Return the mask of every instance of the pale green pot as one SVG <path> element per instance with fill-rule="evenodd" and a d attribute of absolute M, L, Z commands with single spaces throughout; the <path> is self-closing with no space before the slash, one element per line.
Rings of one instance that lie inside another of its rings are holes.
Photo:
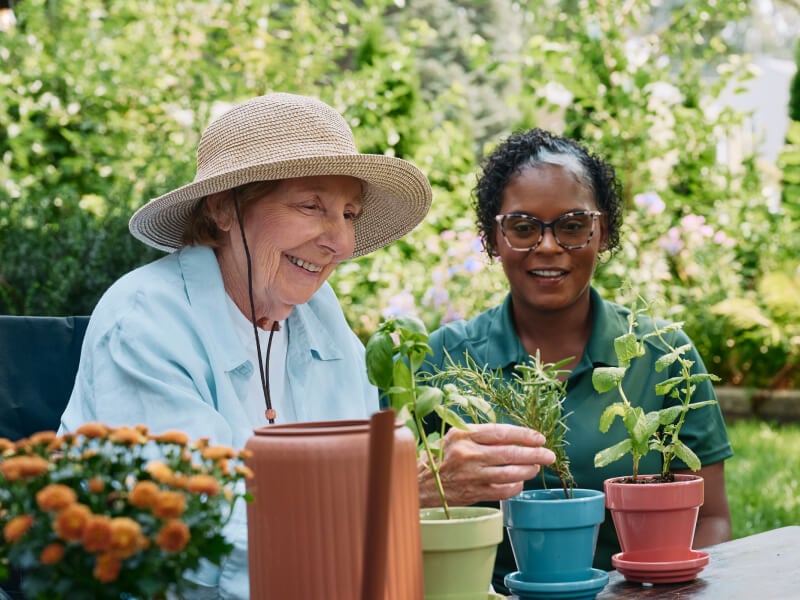
<path fill-rule="evenodd" d="M 503 527 L 502 512 L 497 508 L 473 506 L 469 507 L 453 507 L 449 508 L 451 519 L 446 519 L 442 508 L 424 509 L 420 510 L 421 539 L 423 558 L 425 600 L 487 600 L 497 548 L 503 537 Z"/>

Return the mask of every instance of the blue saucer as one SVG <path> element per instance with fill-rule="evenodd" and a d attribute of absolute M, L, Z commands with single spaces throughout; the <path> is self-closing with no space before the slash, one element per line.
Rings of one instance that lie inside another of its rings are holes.
<path fill-rule="evenodd" d="M 592 577 L 586 580 L 566 582 L 532 582 L 523 580 L 519 571 L 507 574 L 504 579 L 505 586 L 514 594 L 522 600 L 593 600 L 608 582 L 609 577 L 606 571 L 598 569 L 592 569 Z"/>

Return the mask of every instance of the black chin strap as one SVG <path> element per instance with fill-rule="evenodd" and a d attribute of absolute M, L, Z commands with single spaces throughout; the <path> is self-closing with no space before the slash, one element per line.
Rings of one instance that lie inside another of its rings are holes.
<path fill-rule="evenodd" d="M 273 321 L 268 341 L 266 361 L 263 360 L 255 313 L 252 270 L 252 261 L 247 242 L 239 205 L 238 190 L 233 189 L 235 210 L 246 257 L 248 282 L 248 291 L 250 307 L 250 319 L 253 326 L 257 352 L 260 375 L 266 408 L 265 415 L 270 424 L 275 424 L 276 412 L 272 406 L 269 381 L 269 360 L 274 333 L 279 329 L 278 321 Z"/>

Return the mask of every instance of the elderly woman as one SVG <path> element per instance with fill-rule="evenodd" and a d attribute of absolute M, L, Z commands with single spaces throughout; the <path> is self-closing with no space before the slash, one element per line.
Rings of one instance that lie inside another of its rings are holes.
<path fill-rule="evenodd" d="M 255 428 L 268 423 L 366 418 L 379 408 L 378 392 L 367 380 L 363 345 L 349 328 L 335 294 L 326 280 L 338 263 L 385 246 L 414 228 L 427 215 L 432 192 L 425 176 L 409 162 L 387 156 L 359 154 L 343 117 L 321 100 L 277 92 L 243 102 L 213 122 L 202 135 L 197 154 L 197 173 L 193 182 L 150 201 L 132 216 L 129 227 L 135 238 L 171 254 L 121 277 L 101 298 L 88 325 L 74 389 L 62 419 L 61 431 L 72 431 L 84 422 L 97 421 L 112 425 L 143 423 L 155 432 L 179 428 L 193 438 L 206 437 L 214 443 L 242 449 Z M 479 467 L 465 468 L 466 461 L 453 459 L 451 471 L 464 470 L 461 481 L 485 483 L 499 477 L 503 489 L 534 474 L 550 458 L 539 434 L 508 426 L 476 428 L 474 445 L 487 444 L 502 466 L 488 475 Z M 244 506 L 238 506 L 226 532 L 236 548 L 220 569 L 208 564 L 188 577 L 199 585 L 196 597 L 248 599 L 247 534 Z M 430 474 L 420 469 L 421 482 L 427 486 Z M 507 447 L 514 460 L 496 451 Z"/>

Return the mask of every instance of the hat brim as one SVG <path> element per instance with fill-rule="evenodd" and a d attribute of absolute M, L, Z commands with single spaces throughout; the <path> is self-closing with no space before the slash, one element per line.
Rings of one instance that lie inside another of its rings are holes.
<path fill-rule="evenodd" d="M 197 200 L 206 196 L 235 188 L 252 182 L 326 175 L 347 175 L 365 181 L 362 215 L 355 222 L 355 241 L 353 257 L 361 256 L 387 245 L 409 232 L 423 220 L 431 206 L 432 194 L 430 185 L 424 174 L 410 162 L 389 156 L 369 154 L 308 157 L 245 167 L 205 178 L 183 186 L 150 201 L 135 212 L 128 223 L 131 234 L 146 244 L 164 251 L 171 252 L 181 247 L 185 227 Z"/>

